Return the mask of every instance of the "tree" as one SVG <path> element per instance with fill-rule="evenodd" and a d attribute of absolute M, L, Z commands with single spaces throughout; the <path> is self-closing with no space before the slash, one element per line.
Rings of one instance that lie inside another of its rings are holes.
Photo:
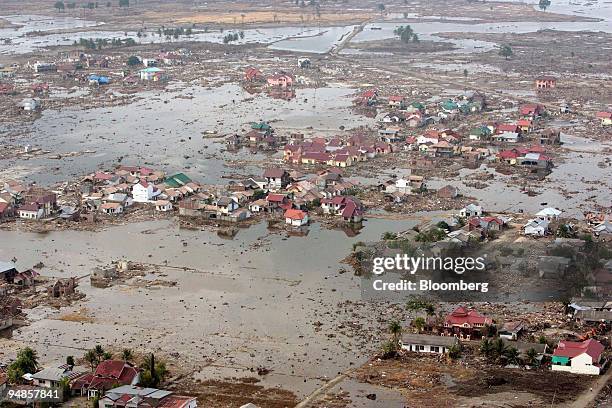
<path fill-rule="evenodd" d="M 491 341 L 490 340 L 485 338 L 481 341 L 479 350 L 480 354 L 484 355 L 485 357 L 490 358 L 492 354 L 493 350 L 493 346 Z"/>
<path fill-rule="evenodd" d="M 376 7 L 377 9 L 378 10 L 379 10 L 381 14 L 385 11 L 385 5 L 383 3 L 379 3 L 379 5 L 378 3 Z"/>
<path fill-rule="evenodd" d="M 418 36 L 415 32 L 412 37 L 412 41 L 415 43 L 419 43 L 419 41 L 420 41 Z"/>
<path fill-rule="evenodd" d="M 514 347 L 509 347 L 505 350 L 504 351 L 503 356 L 507 359 L 508 363 L 513 364 L 518 364 L 520 359 L 520 354 L 518 350 Z"/>
<path fill-rule="evenodd" d="M 382 236 L 382 240 L 386 240 L 385 241 L 389 240 L 393 240 L 397 239 L 397 234 L 392 232 L 385 232 Z"/>
<path fill-rule="evenodd" d="M 416 35 L 410 25 L 405 25 L 407 26 L 401 26 L 397 27 L 394 31 L 394 34 L 399 37 L 402 42 L 407 43 Z M 418 35 L 417 38 L 416 42 L 418 42 Z"/>
<path fill-rule="evenodd" d="M 461 355 L 461 349 L 459 345 L 456 344 L 449 347 L 448 352 L 449 357 L 454 360 L 458 359 Z"/>
<path fill-rule="evenodd" d="M 34 373 L 38 370 L 38 366 L 37 355 L 36 351 L 30 348 L 31 347 L 27 347 L 18 351 L 15 361 L 9 366 L 8 371 L 8 375 L 10 382 L 15 383 L 20 382 L 24 374 L 30 373 Z"/>
<path fill-rule="evenodd" d="M 428 303 L 424 308 L 428 316 L 432 316 L 435 315 L 435 307 L 430 303 Z"/>
<path fill-rule="evenodd" d="M 58 11 L 59 12 L 63 12 L 65 8 L 64 2 L 62 1 L 56 1 L 54 5 L 54 9 L 55 7 Z"/>
<path fill-rule="evenodd" d="M 140 60 L 137 56 L 130 56 L 127 61 L 127 65 L 129 66 L 133 66 L 140 65 L 141 61 Z"/>
<path fill-rule="evenodd" d="M 533 366 L 535 366 L 539 364 L 539 362 L 537 358 L 538 357 L 538 353 L 537 352 L 534 348 L 531 348 L 526 351 L 525 356 L 525 361 L 528 365 Z"/>
<path fill-rule="evenodd" d="M 133 359 L 133 354 L 131 350 L 129 349 L 124 349 L 122 352 L 122 359 L 127 362 Z"/>
<path fill-rule="evenodd" d="M 491 354 L 493 358 L 497 361 L 500 361 L 504 354 L 507 348 L 502 339 L 498 338 L 492 342 L 492 350 Z"/>
<path fill-rule="evenodd" d="M 145 359 L 144 366 L 145 367 L 141 375 L 141 385 L 147 387 L 157 387 L 166 377 L 168 373 L 165 363 L 161 362 L 157 363 L 156 364 L 155 357 L 152 353 L 150 356 Z"/>
<path fill-rule="evenodd" d="M 463 71 L 463 75 L 466 79 L 468 76 L 468 71 L 469 70 L 465 69 Z"/>
<path fill-rule="evenodd" d="M 504 57 L 506 60 L 513 55 L 513 51 L 511 47 L 508 45 L 504 44 L 499 47 L 499 55 Z"/>
<path fill-rule="evenodd" d="M 85 361 L 89 363 L 93 372 L 98 363 L 98 358 L 94 350 L 90 350 L 85 353 L 84 357 Z"/>
<path fill-rule="evenodd" d="M 71 367 L 75 365 L 74 357 L 72 356 L 67 356 L 66 360 L 66 364 Z"/>
<path fill-rule="evenodd" d="M 119 7 L 129 7 L 130 5 L 129 0 L 119 0 Z"/>
<path fill-rule="evenodd" d="M 416 328 L 418 332 L 421 332 L 425 326 L 426 324 L 426 322 L 424 318 L 422 317 L 417 317 L 413 322 L 414 327 Z"/>
<path fill-rule="evenodd" d="M 391 321 L 389 325 L 388 329 L 392 336 L 394 342 L 397 343 L 399 340 L 399 336 L 400 336 L 403 329 L 402 328 L 401 324 L 397 321 Z"/>
<path fill-rule="evenodd" d="M 397 353 L 398 348 L 398 344 L 392 341 L 388 341 L 383 344 L 382 350 L 383 354 L 382 358 L 383 357 L 385 359 L 394 357 Z"/>

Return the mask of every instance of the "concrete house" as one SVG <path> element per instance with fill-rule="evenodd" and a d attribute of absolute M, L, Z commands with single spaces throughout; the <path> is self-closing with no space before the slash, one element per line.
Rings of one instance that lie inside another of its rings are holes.
<path fill-rule="evenodd" d="M 459 341 L 457 337 L 452 337 L 418 334 L 411 334 L 407 333 L 402 335 L 401 340 L 401 348 L 407 351 L 423 353 L 444 354 L 448 352 L 449 348 L 458 345 Z"/>
<path fill-rule="evenodd" d="M 464 218 L 468 217 L 472 217 L 476 216 L 477 217 L 482 216 L 483 212 L 483 211 L 482 207 L 475 204 L 468 204 L 468 205 L 459 211 L 459 216 Z"/>
<path fill-rule="evenodd" d="M 75 379 L 84 374 L 87 370 L 75 368 L 65 364 L 54 367 L 48 367 L 32 375 L 33 385 L 46 388 L 57 388 L 61 386 L 61 382 L 65 379 L 71 380 Z"/>
<path fill-rule="evenodd" d="M 197 408 L 197 400 L 195 397 L 176 395 L 171 391 L 164 390 L 153 388 L 145 388 L 132 385 L 123 385 L 109 390 L 108 390 L 98 402 L 98 408 L 113 408 L 117 407 L 126 408 L 154 407 L 165 408 Z"/>
<path fill-rule="evenodd" d="M 154 200 L 162 192 L 152 184 L 144 180 L 142 180 L 132 188 L 132 192 L 133 200 L 140 203 L 146 203 Z"/>
<path fill-rule="evenodd" d="M 277 190 L 284 189 L 290 182 L 290 178 L 288 172 L 281 168 L 269 168 L 264 171 L 263 176 L 266 180 L 268 189 L 276 191 Z"/>
<path fill-rule="evenodd" d="M 287 209 L 284 215 L 286 224 L 293 226 L 298 226 L 296 227 L 307 225 L 309 220 L 308 213 L 304 211 L 295 209 Z"/>
<path fill-rule="evenodd" d="M 552 356 L 552 371 L 564 371 L 577 374 L 599 375 L 601 368 L 600 364 L 604 346 L 596 340 L 589 339 L 582 342 L 560 341 Z"/>

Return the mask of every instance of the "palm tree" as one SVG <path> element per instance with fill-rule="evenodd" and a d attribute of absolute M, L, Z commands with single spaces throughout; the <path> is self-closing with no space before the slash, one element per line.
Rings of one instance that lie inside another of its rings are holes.
<path fill-rule="evenodd" d="M 402 328 L 401 324 L 397 321 L 392 321 L 389 325 L 389 331 L 392 335 L 393 340 L 396 344 L 399 340 L 399 336 L 400 336 L 403 329 Z"/>
<path fill-rule="evenodd" d="M 539 362 L 537 358 L 538 357 L 538 353 L 537 352 L 534 348 L 531 348 L 525 352 L 525 361 L 528 365 L 533 366 L 535 366 L 539 364 Z"/>
<path fill-rule="evenodd" d="M 96 345 L 94 349 L 94 352 L 97 357 L 99 363 L 103 357 L 105 353 L 105 352 L 102 346 L 100 345 Z"/>
<path fill-rule="evenodd" d="M 88 351 L 87 351 L 84 357 L 85 361 L 87 361 L 90 365 L 93 371 L 96 366 L 98 362 L 98 357 L 95 352 L 94 350 L 90 350 Z"/>
<path fill-rule="evenodd" d="M 514 347 L 508 347 L 503 353 L 504 356 L 510 364 L 518 364 L 520 359 L 519 360 L 520 355 L 519 351 Z"/>
<path fill-rule="evenodd" d="M 425 306 L 425 310 L 428 316 L 434 316 L 435 314 L 435 309 L 433 305 L 429 303 Z"/>
<path fill-rule="evenodd" d="M 479 350 L 481 354 L 485 355 L 488 358 L 490 358 L 493 351 L 493 346 L 492 342 L 488 339 L 487 340 L 486 338 L 481 341 Z"/>
<path fill-rule="evenodd" d="M 129 349 L 124 349 L 122 352 L 122 359 L 127 362 L 131 361 L 133 358 L 133 354 L 131 350 Z"/>
<path fill-rule="evenodd" d="M 499 361 L 504 354 L 504 352 L 507 348 L 502 339 L 498 338 L 499 339 L 494 340 L 492 344 L 492 355 L 496 361 Z"/>
<path fill-rule="evenodd" d="M 416 328 L 418 332 L 421 332 L 425 326 L 426 324 L 426 322 L 424 318 L 422 317 L 417 317 L 413 322 L 414 327 Z"/>

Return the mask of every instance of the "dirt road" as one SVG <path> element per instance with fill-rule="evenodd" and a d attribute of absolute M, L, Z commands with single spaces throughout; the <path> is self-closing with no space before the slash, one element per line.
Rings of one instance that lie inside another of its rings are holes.
<path fill-rule="evenodd" d="M 601 376 L 593 383 L 592 390 L 588 390 L 582 394 L 574 401 L 572 403 L 566 404 L 566 408 L 582 408 L 589 407 L 590 405 L 602 390 L 612 379 L 612 369 L 608 369 L 607 373 Z"/>

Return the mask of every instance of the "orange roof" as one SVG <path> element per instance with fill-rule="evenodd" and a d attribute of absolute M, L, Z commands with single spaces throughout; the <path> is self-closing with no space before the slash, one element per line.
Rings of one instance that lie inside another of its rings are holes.
<path fill-rule="evenodd" d="M 302 220 L 308 215 L 303 211 L 295 209 L 289 209 L 285 211 L 285 218 L 288 218 L 294 220 Z"/>

